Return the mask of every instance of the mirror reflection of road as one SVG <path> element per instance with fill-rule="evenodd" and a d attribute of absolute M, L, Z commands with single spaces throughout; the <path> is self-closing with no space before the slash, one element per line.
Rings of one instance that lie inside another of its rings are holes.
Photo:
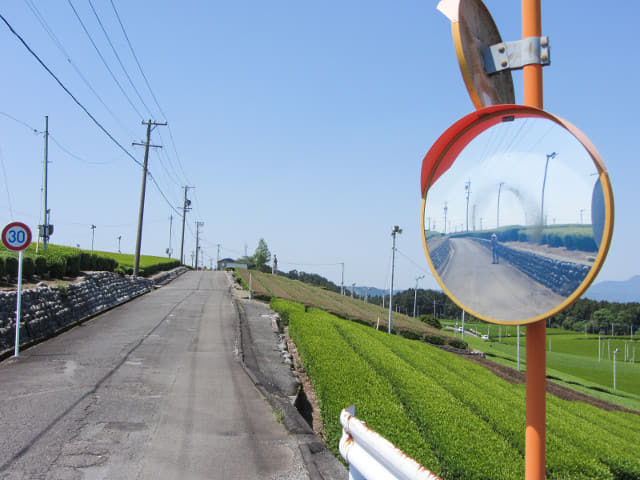
<path fill-rule="evenodd" d="M 555 293 L 526 275 L 510 264 L 501 259 L 499 264 L 492 264 L 492 251 L 469 238 L 451 238 L 450 243 L 452 251 L 450 259 L 440 276 L 443 282 L 451 294 L 468 308 L 479 314 L 499 320 L 514 321 L 535 317 L 559 305 L 565 298 Z"/>

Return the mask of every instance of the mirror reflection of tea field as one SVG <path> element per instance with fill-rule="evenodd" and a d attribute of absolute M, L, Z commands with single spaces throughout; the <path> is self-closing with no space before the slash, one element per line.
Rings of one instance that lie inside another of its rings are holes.
<path fill-rule="evenodd" d="M 551 328 L 547 330 L 547 377 L 556 382 L 592 396 L 636 410 L 640 410 L 640 335 L 634 335 L 634 341 L 628 336 L 601 336 L 600 347 L 600 361 L 598 357 L 598 335 L 580 333 Z M 501 326 L 482 323 L 466 323 L 464 340 L 473 348 L 485 352 L 490 359 L 513 368 L 517 367 L 517 330 L 515 326 Z M 521 327 L 521 370 L 526 370 L 526 327 Z M 616 391 L 613 390 L 613 353 L 617 347 L 620 351 L 616 358 Z M 450 321 L 440 321 L 445 325 L 451 327 L 460 326 L 460 322 Z M 489 335 L 489 340 L 482 340 L 479 335 Z M 469 333 L 477 332 L 478 336 Z"/>

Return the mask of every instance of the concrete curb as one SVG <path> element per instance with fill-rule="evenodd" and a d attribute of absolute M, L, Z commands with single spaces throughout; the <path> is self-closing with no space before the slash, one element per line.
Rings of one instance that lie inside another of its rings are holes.
<path fill-rule="evenodd" d="M 240 301 L 234 296 L 233 302 L 238 315 L 238 321 L 237 334 L 239 339 L 238 346 L 238 354 L 240 362 L 244 370 L 257 388 L 269 402 L 274 410 L 280 412 L 283 424 L 289 433 L 295 436 L 304 462 L 311 480 L 344 480 L 348 478 L 348 473 L 346 469 L 324 444 L 318 439 L 312 429 L 294 406 L 289 397 L 278 390 L 274 383 L 269 381 L 260 370 L 245 311 Z"/>

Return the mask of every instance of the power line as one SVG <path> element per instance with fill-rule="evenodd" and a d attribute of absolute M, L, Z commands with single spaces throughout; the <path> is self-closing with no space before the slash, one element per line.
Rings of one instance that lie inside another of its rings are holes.
<path fill-rule="evenodd" d="M 121 60 L 103 24 L 96 10 L 95 9 L 91 0 L 88 0 L 89 5 L 95 16 L 97 20 L 99 25 L 103 32 L 117 60 L 129 82 L 131 86 L 137 95 L 142 104 L 150 115 L 152 114 L 149 108 L 144 101 L 138 90 L 134 84 L 127 70 Z"/>
<path fill-rule="evenodd" d="M 66 0 L 72 9 L 76 17 L 97 53 L 106 68 L 124 96 L 130 105 L 140 118 L 143 118 L 143 116 L 134 104 L 117 79 L 99 49 L 78 13 L 70 0 Z"/>
<path fill-rule="evenodd" d="M 0 14 L 0 19 L 6 24 L 9 29 L 20 41 L 23 45 L 49 74 L 50 74 L 59 85 L 101 130 L 105 133 L 110 140 L 115 144 L 130 158 L 139 166 L 142 167 L 142 164 L 122 145 L 114 138 L 111 134 L 88 110 L 71 92 L 53 72 L 49 68 L 31 48 L 26 42 L 14 29 L 2 14 Z"/>
<path fill-rule="evenodd" d="M 124 131 L 130 134 L 129 130 L 104 101 L 87 79 L 71 59 L 71 57 L 53 31 L 47 23 L 44 17 L 32 1 L 33 0 L 25 0 L 25 2 L 33 14 L 66 60 L 72 67 L 87 87 L 103 106 L 106 110 Z"/>
<path fill-rule="evenodd" d="M 30 130 L 31 130 L 34 135 L 38 135 L 43 132 L 24 122 L 4 112 L 0 112 L 0 115 L 2 115 L 24 126 Z"/>
<path fill-rule="evenodd" d="M 10 216 L 12 220 L 15 218 L 12 206 L 11 197 L 9 189 L 9 185 L 8 178 L 6 171 L 4 159 L 4 154 L 3 156 L 2 151 L 0 148 L 0 167 L 1 165 L 3 175 L 8 204 Z"/>
<path fill-rule="evenodd" d="M 167 116 L 160 104 L 155 94 L 136 54 L 113 0 L 110 0 L 112 7 L 134 59 L 149 91 L 155 103 L 166 122 Z M 172 130 L 171 125 L 168 125 L 168 129 L 172 148 L 175 154 L 178 166 L 180 169 L 187 184 L 191 184 L 184 170 L 182 162 L 177 150 Z"/>

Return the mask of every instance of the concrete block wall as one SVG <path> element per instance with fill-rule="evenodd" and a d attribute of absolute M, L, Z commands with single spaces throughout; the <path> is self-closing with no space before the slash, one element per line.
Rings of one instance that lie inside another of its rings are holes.
<path fill-rule="evenodd" d="M 556 293 L 564 296 L 568 296 L 576 290 L 591 269 L 591 265 L 580 264 L 572 262 L 558 260 L 533 253 L 515 249 L 508 247 L 503 244 L 498 244 L 498 257 L 507 261 L 524 273 L 538 282 L 546 286 Z M 474 238 L 474 240 L 481 243 L 490 250 L 491 246 L 489 240 Z"/>
<path fill-rule="evenodd" d="M 87 274 L 84 281 L 63 286 L 39 287 L 22 291 L 22 327 L 20 333 L 20 343 L 24 344 L 49 337 L 62 328 L 125 302 L 152 289 L 152 280 L 139 277 L 123 276 L 108 272 L 93 272 Z M 0 352 L 13 348 L 15 339 L 16 291 L 0 293 Z"/>

